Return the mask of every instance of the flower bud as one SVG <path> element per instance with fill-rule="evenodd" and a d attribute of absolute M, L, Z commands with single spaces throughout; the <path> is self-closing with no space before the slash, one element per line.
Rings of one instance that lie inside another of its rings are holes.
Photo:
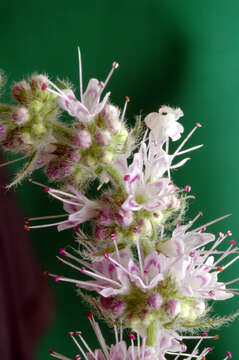
<path fill-rule="evenodd" d="M 152 224 L 150 220 L 148 219 L 143 219 L 143 220 L 140 225 L 139 227 L 139 231 L 144 234 L 148 236 L 151 236 L 152 234 Z"/>
<path fill-rule="evenodd" d="M 73 176 L 74 182 L 79 183 L 82 181 L 84 175 L 84 171 L 82 169 L 78 168 L 77 167 L 74 171 Z"/>
<path fill-rule="evenodd" d="M 96 165 L 97 161 L 98 160 L 94 157 L 90 155 L 89 155 L 85 158 L 87 165 L 87 166 L 91 167 L 92 165 L 92 167 Z"/>
<path fill-rule="evenodd" d="M 33 100 L 31 104 L 31 108 L 32 112 L 36 113 L 35 114 L 39 113 L 42 109 L 44 105 L 41 101 L 37 100 Z"/>
<path fill-rule="evenodd" d="M 0 71 L 0 91 L 2 89 L 5 84 L 5 78 L 4 74 Z"/>
<path fill-rule="evenodd" d="M 166 305 L 166 311 L 170 316 L 174 318 L 175 317 L 180 313 L 181 309 L 181 305 L 179 301 L 174 299 L 172 299 L 168 301 Z"/>
<path fill-rule="evenodd" d="M 126 227 L 130 226 L 130 225 L 133 221 L 134 220 L 134 216 L 132 211 L 126 211 L 121 208 L 116 215 L 116 217 L 118 224 L 122 226 L 122 227 Z"/>
<path fill-rule="evenodd" d="M 90 133 L 86 130 L 80 130 L 76 133 L 75 140 L 75 144 L 83 149 L 85 149 L 89 148 L 92 142 L 92 139 Z"/>
<path fill-rule="evenodd" d="M 13 111 L 12 116 L 13 120 L 19 125 L 21 125 L 28 121 L 29 119 L 29 113 L 27 108 L 25 107 L 21 107 L 17 108 Z"/>
<path fill-rule="evenodd" d="M 105 146 L 109 145 L 111 143 L 112 139 L 112 137 L 109 131 L 107 130 L 103 130 L 96 134 L 96 140 L 100 145 Z"/>
<path fill-rule="evenodd" d="M 112 225 L 113 215 L 111 208 L 107 207 L 102 209 L 101 209 L 98 214 L 99 225 L 100 224 L 106 226 Z"/>
<path fill-rule="evenodd" d="M 127 132 L 126 128 L 123 127 L 119 133 L 118 133 L 116 137 L 116 141 L 120 143 L 124 143 L 126 140 L 128 136 L 128 130 Z"/>
<path fill-rule="evenodd" d="M 45 91 L 47 88 L 48 80 L 47 76 L 40 74 L 32 76 L 32 77 L 30 81 L 30 85 L 33 90 L 40 89 L 38 90 Z"/>
<path fill-rule="evenodd" d="M 202 315 L 204 312 L 206 307 L 204 301 L 200 300 L 197 300 L 194 305 L 195 307 L 196 312 L 198 316 Z"/>
<path fill-rule="evenodd" d="M 29 98 L 30 87 L 28 83 L 24 80 L 16 83 L 15 83 L 12 89 L 12 95 L 15 100 L 21 104 L 25 104 L 28 102 Z"/>
<path fill-rule="evenodd" d="M 0 124 L 0 141 L 4 141 L 6 139 L 7 135 L 8 127 L 6 125 Z"/>
<path fill-rule="evenodd" d="M 107 104 L 103 110 L 102 109 L 101 116 L 104 118 L 106 126 L 107 126 L 109 130 L 113 133 L 120 130 L 121 126 L 119 119 L 120 112 L 118 108 L 111 104 Z"/>
<path fill-rule="evenodd" d="M 99 155 L 99 160 L 102 162 L 106 164 L 110 164 L 113 160 L 113 153 L 109 151 L 103 151 L 105 152 L 101 152 Z"/>
<path fill-rule="evenodd" d="M 104 226 L 100 225 L 96 225 L 94 228 L 93 234 L 94 232 L 94 237 L 98 240 L 103 240 L 105 239 L 107 234 L 106 229 Z"/>
<path fill-rule="evenodd" d="M 32 133 L 36 136 L 41 136 L 45 134 L 47 130 L 45 126 L 41 123 L 36 123 L 38 124 L 34 124 L 32 127 Z"/>
<path fill-rule="evenodd" d="M 155 310 L 159 310 L 163 303 L 163 299 L 161 295 L 157 293 L 153 293 L 155 294 L 150 295 L 148 298 L 147 302 L 148 306 L 154 309 Z"/>
<path fill-rule="evenodd" d="M 31 135 L 30 130 L 26 130 L 22 131 L 22 132 L 19 139 L 21 143 L 22 142 L 24 144 L 33 144 L 33 140 Z"/>

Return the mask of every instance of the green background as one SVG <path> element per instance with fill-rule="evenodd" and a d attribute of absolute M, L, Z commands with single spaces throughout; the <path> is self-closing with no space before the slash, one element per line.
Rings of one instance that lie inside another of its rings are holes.
<path fill-rule="evenodd" d="M 112 92 L 112 102 L 122 106 L 125 94 L 131 98 L 127 113 L 128 121 L 134 121 L 134 116 L 139 113 L 146 114 L 157 109 L 160 104 L 168 104 L 181 107 L 185 114 L 183 121 L 186 133 L 199 121 L 203 126 L 190 141 L 190 145 L 205 144 L 204 148 L 192 154 L 192 161 L 175 172 L 174 178 L 177 185 L 191 184 L 196 199 L 190 206 L 191 218 L 200 210 L 204 211 L 203 223 L 227 213 L 233 213 L 232 217 L 210 229 L 216 232 L 231 229 L 236 241 L 239 235 L 238 222 L 238 143 L 239 123 L 238 119 L 239 57 L 239 4 L 237 0 L 225 1 L 215 0 L 205 1 L 173 0 L 169 1 L 151 0 L 119 0 L 63 1 L 59 0 L 21 1 L 8 0 L 0 4 L 0 68 L 4 69 L 9 80 L 8 85 L 34 72 L 47 72 L 54 81 L 58 74 L 61 78 L 69 78 L 78 88 L 78 72 L 77 45 L 81 47 L 83 59 L 83 74 L 85 86 L 90 77 L 96 77 L 103 80 L 111 66 L 112 61 L 116 60 L 121 64 L 111 80 L 109 87 Z M 73 286 L 51 283 L 50 285 L 55 294 L 56 309 L 54 322 L 38 347 L 37 360 L 48 359 L 48 349 L 52 347 L 60 352 L 73 356 L 75 348 L 66 334 L 69 330 L 82 330 L 91 345 L 95 341 L 85 316 L 87 308 L 74 293 Z M 31 231 L 30 236 L 39 256 L 42 267 L 58 273 L 61 269 L 55 258 L 58 249 L 71 241 L 71 232 L 67 231 L 58 235 L 56 229 L 48 230 Z M 35 216 L 55 213 L 59 203 L 50 201 L 46 195 L 32 185 L 25 183 L 15 191 L 25 216 Z M 239 319 L 230 326 L 219 329 L 220 341 L 210 344 L 217 347 L 209 358 L 214 359 L 223 359 L 226 351 L 230 349 L 236 359 L 238 354 L 238 340 Z M 228 314 L 239 308 L 238 297 L 215 305 L 215 310 L 223 314 Z M 237 277 L 238 263 L 225 272 L 224 278 Z M 4 101 L 9 100 L 9 92 L 5 92 Z M 12 176 L 16 169 L 13 165 L 10 171 Z M 42 179 L 38 173 L 35 178 Z M 107 338 L 111 336 L 107 329 Z"/>

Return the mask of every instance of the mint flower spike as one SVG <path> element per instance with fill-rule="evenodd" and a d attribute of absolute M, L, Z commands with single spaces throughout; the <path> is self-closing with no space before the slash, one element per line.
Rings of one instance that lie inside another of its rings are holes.
<path fill-rule="evenodd" d="M 110 96 L 110 92 L 107 93 L 100 103 L 100 97 L 104 89 L 113 73 L 114 70 L 118 67 L 118 63 L 113 62 L 111 70 L 105 81 L 105 83 L 101 82 L 96 79 L 90 79 L 85 93 L 83 93 L 82 74 L 82 70 L 81 55 L 78 47 L 79 61 L 80 92 L 81 101 L 77 100 L 72 90 L 70 89 L 66 89 L 60 90 L 55 84 L 50 81 L 48 82 L 52 87 L 51 89 L 49 86 L 47 90 L 58 96 L 57 102 L 60 107 L 64 110 L 68 112 L 68 114 L 77 119 L 82 123 L 88 123 L 97 115 L 103 110 Z"/>

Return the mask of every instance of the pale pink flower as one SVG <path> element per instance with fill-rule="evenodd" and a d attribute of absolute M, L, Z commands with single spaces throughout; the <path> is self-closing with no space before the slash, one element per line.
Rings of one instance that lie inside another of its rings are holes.
<path fill-rule="evenodd" d="M 111 93 L 109 92 L 105 95 L 102 101 L 100 101 L 100 97 L 114 70 L 118 67 L 118 63 L 114 62 L 113 61 L 112 68 L 104 83 L 99 81 L 96 79 L 90 79 L 86 90 L 83 94 L 82 87 L 82 74 L 81 55 L 78 47 L 79 61 L 80 85 L 80 93 L 81 101 L 77 100 L 72 90 L 70 89 L 66 89 L 62 90 L 57 87 L 54 83 L 50 82 L 51 87 L 47 90 L 57 95 L 58 97 L 57 101 L 59 106 L 81 122 L 84 123 L 88 123 L 97 115 L 104 109 Z"/>

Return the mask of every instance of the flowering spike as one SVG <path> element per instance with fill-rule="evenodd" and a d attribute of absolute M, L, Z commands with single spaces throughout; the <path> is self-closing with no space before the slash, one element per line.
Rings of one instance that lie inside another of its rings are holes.
<path fill-rule="evenodd" d="M 80 354 L 74 356 L 74 360 L 98 359 L 151 360 L 171 358 L 178 360 L 182 358 L 204 360 L 213 348 L 207 347 L 200 349 L 204 341 L 210 339 L 218 340 L 218 335 L 204 334 L 183 336 L 184 331 L 191 329 L 193 334 L 199 329 L 213 327 L 233 318 L 208 317 L 208 300 L 225 300 L 239 294 L 238 277 L 226 282 L 221 281 L 223 271 L 239 259 L 239 250 L 234 240 L 227 240 L 226 250 L 222 248 L 227 237 L 232 235 L 231 231 L 219 232 L 217 237 L 207 231 L 209 226 L 230 216 L 226 215 L 193 229 L 193 225 L 203 213 L 199 212 L 190 222 L 184 222 L 188 199 L 194 199 L 190 184 L 180 189 L 171 178 L 171 171 L 184 165 L 191 158 L 185 157 L 175 163 L 175 158 L 201 148 L 202 144 L 190 147 L 184 146 L 201 124 L 197 123 L 172 152 L 171 141 L 179 141 L 185 129 L 179 120 L 184 115 L 181 109 L 161 105 L 158 110 L 147 115 L 144 119 L 147 128 L 145 132 L 139 115 L 135 128 L 129 132 L 124 122 L 129 97 L 125 96 L 123 110 L 109 102 L 110 91 L 101 99 L 102 94 L 118 64 L 114 62 L 104 82 L 91 77 L 84 94 L 83 90 L 81 53 L 78 47 L 79 67 L 80 101 L 69 86 L 58 78 L 58 87 L 44 75 L 39 74 L 14 84 L 12 91 L 15 105 L 0 104 L 0 141 L 5 148 L 23 156 L 0 166 L 27 159 L 11 186 L 15 184 L 38 168 L 44 167 L 49 180 L 60 184 L 54 188 L 29 178 L 28 182 L 36 185 L 62 204 L 64 211 L 61 215 L 42 216 L 24 219 L 24 230 L 57 226 L 58 231 L 71 228 L 78 247 L 74 249 L 70 247 L 61 248 L 57 260 L 79 274 L 79 278 L 60 276 L 45 271 L 45 275 L 54 278 L 56 282 L 63 281 L 74 284 L 81 295 L 94 306 L 102 317 L 109 319 L 114 329 L 115 344 L 108 345 L 91 311 L 86 315 L 101 347 L 93 352 L 80 331 L 68 333 Z M 88 195 L 87 183 L 93 180 L 99 183 L 93 200 Z M 60 108 L 66 111 L 72 120 L 67 126 L 59 120 Z M 62 360 L 71 360 L 51 349 L 50 356 Z M 129 331 L 130 346 L 123 339 L 123 331 L 126 327 Z M 192 351 L 187 350 L 185 340 L 196 341 Z M 29 222 L 43 220 L 47 223 L 30 226 Z M 47 221 L 64 217 L 53 224 Z M 228 351 L 224 360 L 233 357 Z M 4 83 L 0 72 L 0 89 Z M 89 226 L 89 235 L 82 230 Z"/>

